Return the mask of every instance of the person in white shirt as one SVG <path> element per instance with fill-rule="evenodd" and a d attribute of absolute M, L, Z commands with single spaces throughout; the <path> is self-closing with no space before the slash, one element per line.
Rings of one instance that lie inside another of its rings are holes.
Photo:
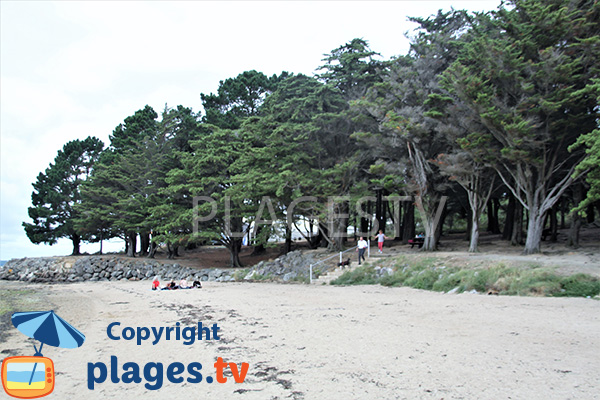
<path fill-rule="evenodd" d="M 368 245 L 367 241 L 362 237 L 361 236 L 357 244 L 358 258 L 358 262 L 360 266 L 361 262 L 361 258 L 365 262 L 365 258 L 364 254 L 366 249 L 367 249 Z"/>

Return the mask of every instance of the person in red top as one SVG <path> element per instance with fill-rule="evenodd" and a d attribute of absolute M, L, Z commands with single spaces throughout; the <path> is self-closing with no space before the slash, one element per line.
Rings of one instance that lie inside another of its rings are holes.
<path fill-rule="evenodd" d="M 159 278 L 160 277 L 156 276 L 153 281 L 152 284 L 152 290 L 158 290 L 160 287 Z"/>

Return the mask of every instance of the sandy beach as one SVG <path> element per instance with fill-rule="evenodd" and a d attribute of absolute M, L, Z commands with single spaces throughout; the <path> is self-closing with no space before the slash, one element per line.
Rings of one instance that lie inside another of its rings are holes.
<path fill-rule="evenodd" d="M 588 299 L 489 296 L 470 294 L 450 295 L 403 288 L 386 288 L 379 286 L 342 287 L 244 283 L 206 283 L 202 290 L 150 291 L 148 282 L 87 283 L 64 285 L 33 285 L 0 281 L 1 289 L 31 288 L 42 294 L 48 305 L 87 336 L 83 347 L 71 350 L 45 346 L 44 355 L 55 361 L 56 387 L 50 399 L 151 399 L 180 398 L 269 399 L 591 399 L 599 397 L 600 345 L 600 302 Z M 159 390 L 147 390 L 143 372 L 140 383 L 112 383 L 109 370 L 106 381 L 94 384 L 94 391 L 88 388 L 88 363 L 103 363 L 110 369 L 111 355 L 118 359 L 115 376 L 123 375 L 123 363 L 137 363 L 142 371 L 147 362 L 163 362 L 165 371 L 170 364 L 200 362 L 205 379 L 198 383 L 189 383 L 184 370 L 182 383 L 172 383 L 165 377 Z M 122 335 L 125 327 L 180 327 L 218 324 L 220 340 L 197 340 L 186 346 L 182 340 L 161 340 L 154 346 L 149 339 L 137 345 L 135 340 L 111 340 L 107 334 L 107 327 L 115 321 L 111 334 Z M 0 346 L 1 356 L 33 355 L 32 342 L 10 326 Z M 226 383 L 206 383 L 206 376 L 216 377 L 214 364 L 218 357 L 228 362 L 249 364 L 244 383 L 236 383 L 230 371 L 225 371 Z"/>

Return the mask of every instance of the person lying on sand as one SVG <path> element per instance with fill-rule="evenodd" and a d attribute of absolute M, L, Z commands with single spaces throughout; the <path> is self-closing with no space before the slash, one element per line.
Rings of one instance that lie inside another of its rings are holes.
<path fill-rule="evenodd" d="M 165 288 L 161 289 L 164 290 L 175 290 L 179 288 L 173 279 L 172 281 L 167 284 Z"/>
<path fill-rule="evenodd" d="M 185 279 L 181 279 L 179 285 L 179 289 L 189 289 L 192 287 L 189 287 L 186 280 Z"/>

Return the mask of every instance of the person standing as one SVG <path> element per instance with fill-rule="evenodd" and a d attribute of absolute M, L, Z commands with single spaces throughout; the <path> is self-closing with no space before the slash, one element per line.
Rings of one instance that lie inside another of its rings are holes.
<path fill-rule="evenodd" d="M 384 241 L 385 239 L 389 239 L 383 232 L 382 230 L 379 230 L 379 233 L 374 237 L 377 238 L 378 244 L 379 253 L 383 253 L 383 247 Z"/>
<path fill-rule="evenodd" d="M 366 240 L 365 241 L 363 237 L 360 237 L 358 242 L 357 244 L 358 258 L 358 262 L 359 266 L 361 263 L 361 259 L 365 262 L 365 258 L 364 254 L 368 246 L 368 244 Z"/>

